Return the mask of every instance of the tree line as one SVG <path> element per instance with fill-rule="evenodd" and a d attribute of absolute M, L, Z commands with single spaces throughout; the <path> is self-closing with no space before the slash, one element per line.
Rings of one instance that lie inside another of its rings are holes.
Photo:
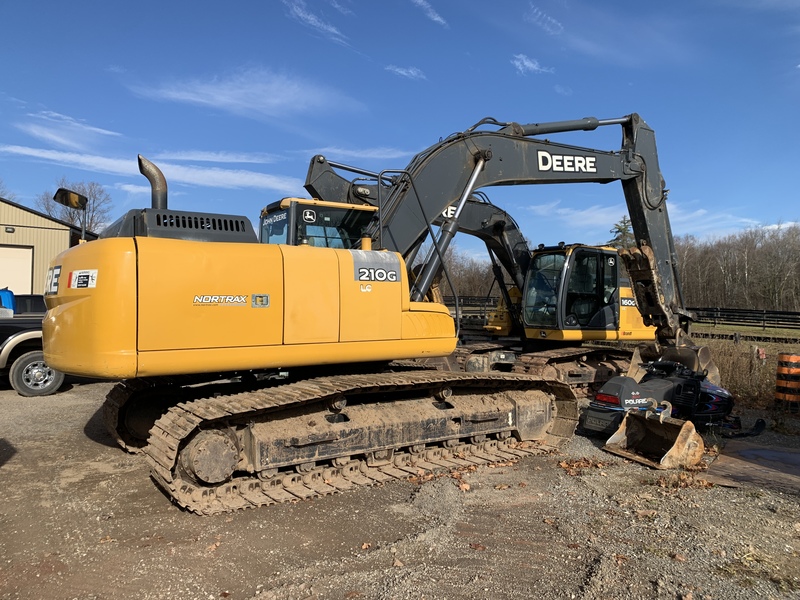
<path fill-rule="evenodd" d="M 676 237 L 675 242 L 679 275 L 685 306 L 700 308 L 722 308 L 800 312 L 800 224 L 752 228 L 716 239 L 702 240 L 690 235 Z M 447 263 L 449 274 L 459 296 L 500 296 L 489 261 L 473 258 L 456 247 L 448 252 Z M 610 231 L 614 237 L 603 244 L 619 248 L 632 246 L 634 241 L 630 220 L 625 216 Z M 443 294 L 451 294 L 450 287 L 443 283 Z"/>
<path fill-rule="evenodd" d="M 685 304 L 692 307 L 710 307 L 800 312 L 800 226 L 794 225 L 753 228 L 711 241 L 702 241 L 692 236 L 683 236 L 676 239 L 676 249 Z"/>
<path fill-rule="evenodd" d="M 686 306 L 800 312 L 800 224 L 752 228 L 712 240 L 702 240 L 690 235 L 675 237 L 679 276 Z M 93 182 L 68 182 L 63 176 L 56 186 L 74 190 L 90 198 L 86 214 L 54 203 L 52 191 L 45 191 L 33 200 L 37 208 L 48 215 L 78 226 L 85 217 L 87 230 L 99 232 L 107 225 L 112 206 L 111 197 L 100 184 Z M 501 296 L 489 260 L 475 258 L 451 245 L 446 256 L 449 279 L 459 296 Z M 629 247 L 635 243 L 630 219 L 624 215 L 609 231 L 613 237 L 603 244 L 618 248 Z M 16 196 L 0 181 L 0 196 L 13 201 Z M 444 277 L 440 283 L 443 295 L 452 295 L 453 291 Z"/>

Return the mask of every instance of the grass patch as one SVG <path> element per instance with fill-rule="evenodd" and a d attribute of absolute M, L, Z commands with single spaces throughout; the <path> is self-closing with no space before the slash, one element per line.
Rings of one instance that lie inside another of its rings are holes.
<path fill-rule="evenodd" d="M 763 409 L 772 409 L 775 405 L 774 398 L 778 357 L 780 353 L 800 354 L 800 345 L 792 345 L 769 343 L 742 343 L 736 344 L 730 340 L 720 340 L 710 339 L 701 341 L 704 345 L 708 346 L 720 371 L 722 385 L 735 395 L 740 406 Z M 760 359 L 757 349 L 763 349 L 765 358 Z"/>

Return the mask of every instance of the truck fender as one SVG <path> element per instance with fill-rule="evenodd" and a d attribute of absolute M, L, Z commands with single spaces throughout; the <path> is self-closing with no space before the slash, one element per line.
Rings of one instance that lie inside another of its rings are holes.
<path fill-rule="evenodd" d="M 8 365 L 8 361 L 11 354 L 15 347 L 26 341 L 36 339 L 42 340 L 42 330 L 30 330 L 28 331 L 24 331 L 14 334 L 5 340 L 0 347 L 0 369 L 5 369 Z"/>

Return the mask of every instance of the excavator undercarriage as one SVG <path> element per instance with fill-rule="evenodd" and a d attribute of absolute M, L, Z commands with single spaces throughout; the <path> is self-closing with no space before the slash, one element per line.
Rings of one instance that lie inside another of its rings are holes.
<path fill-rule="evenodd" d="M 155 421 L 143 451 L 151 467 L 153 478 L 178 504 L 197 513 L 208 514 L 329 494 L 350 488 L 470 466 L 510 460 L 559 448 L 572 435 L 578 416 L 576 404 L 566 385 L 517 375 L 455 373 L 404 366 L 394 371 L 339 375 L 288 382 L 237 393 L 213 395 L 174 405 Z M 137 386 L 126 383 L 113 394 L 120 399 L 123 387 L 132 390 Z"/>

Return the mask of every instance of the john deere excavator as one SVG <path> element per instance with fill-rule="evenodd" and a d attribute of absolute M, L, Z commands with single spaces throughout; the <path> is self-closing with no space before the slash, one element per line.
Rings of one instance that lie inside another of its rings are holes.
<path fill-rule="evenodd" d="M 488 323 L 460 329 L 460 344 L 454 353 L 445 359 L 429 359 L 429 363 L 446 363 L 446 369 L 477 371 L 520 371 L 565 382 L 577 396 L 588 396 L 610 378 L 629 369 L 631 353 L 607 346 L 586 347 L 583 342 L 602 341 L 653 342 L 656 328 L 644 325 L 628 280 L 623 276 L 617 249 L 579 244 L 544 246 L 532 250 L 513 218 L 478 191 L 465 202 L 458 224 L 458 232 L 474 236 L 485 242 L 501 296 L 498 308 L 489 314 Z M 347 247 L 356 242 L 377 207 L 297 198 L 285 198 L 266 207 L 261 213 L 261 242 L 268 243 L 309 244 L 320 247 Z M 428 291 L 428 299 L 443 302 L 440 294 Z M 366 173 L 354 167 L 336 165 L 341 169 Z M 362 180 L 358 182 L 363 194 L 366 189 Z M 434 220 L 440 225 L 446 216 Z M 461 327 L 465 321 L 458 318 L 457 322 Z"/>
<path fill-rule="evenodd" d="M 124 380 L 109 393 L 104 409 L 122 446 L 143 448 L 154 480 L 181 506 L 205 514 L 316 496 L 431 470 L 503 460 L 534 451 L 528 441 L 543 449 L 557 447 L 571 436 L 577 419 L 575 396 L 568 383 L 530 373 L 524 352 L 514 356 L 511 369 L 498 368 L 502 361 L 444 360 L 434 370 L 413 359 L 449 358 L 458 344 L 453 320 L 445 306 L 425 300 L 441 268 L 443 254 L 459 227 L 459 220 L 473 191 L 491 185 L 621 181 L 639 247 L 625 257 L 644 324 L 655 326 L 658 349 L 667 348 L 687 362 L 704 360 L 685 331 L 690 316 L 680 299 L 664 186 L 658 165 L 653 131 L 634 113 L 622 118 L 522 125 L 487 119 L 422 151 L 403 171 L 381 173 L 375 186 L 378 210 L 365 209 L 363 233 L 338 247 L 317 247 L 312 239 L 275 244 L 260 243 L 246 217 L 168 209 L 166 181 L 156 166 L 140 156 L 140 169 L 152 185 L 152 208 L 130 211 L 94 241 L 61 253 L 51 264 L 45 291 L 48 311 L 43 324 L 45 360 L 68 374 Z M 306 188 L 323 203 L 372 204 L 358 199 L 372 190 L 334 175 L 321 157 L 313 158 Z M 534 137 L 620 124 L 624 136 L 620 151 L 602 151 L 565 145 Z M 538 303 L 523 299 L 522 321 L 527 338 L 539 336 Z M 408 270 L 427 237 L 434 242 L 415 274 Z M 587 312 L 556 313 L 556 323 L 564 329 Z M 298 217 L 310 223 L 315 209 L 305 207 Z M 447 208 L 451 209 L 436 233 L 433 227 Z M 522 290 L 530 289 L 523 277 L 516 282 Z"/>

